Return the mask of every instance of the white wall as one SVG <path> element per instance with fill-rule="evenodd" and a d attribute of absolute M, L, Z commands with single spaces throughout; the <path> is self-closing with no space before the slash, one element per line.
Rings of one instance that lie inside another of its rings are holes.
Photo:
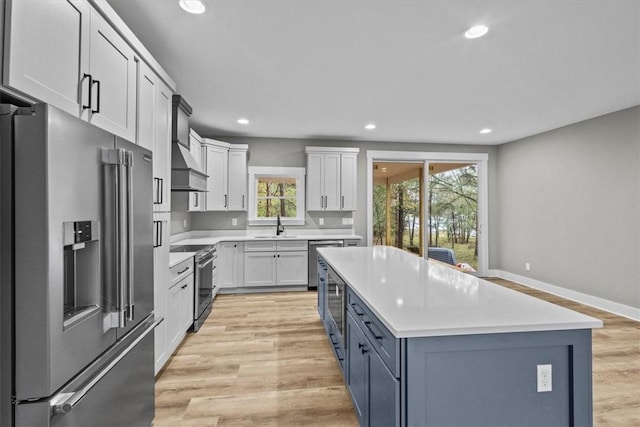
<path fill-rule="evenodd" d="M 491 254 L 492 262 L 498 269 L 606 300 L 640 309 L 640 107 L 634 107 L 503 145 L 498 148 L 498 184 L 494 189 L 498 194 L 496 209 L 491 212 L 497 216 L 498 225 L 494 234 L 497 244 Z M 525 271 L 525 262 L 531 263 L 531 271 Z"/>

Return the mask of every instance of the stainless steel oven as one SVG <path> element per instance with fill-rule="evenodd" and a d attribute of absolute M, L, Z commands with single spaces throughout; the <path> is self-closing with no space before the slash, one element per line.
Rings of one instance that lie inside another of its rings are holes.
<path fill-rule="evenodd" d="M 214 294 L 214 288 L 216 280 L 215 275 L 215 266 L 217 258 L 217 252 L 215 246 L 211 245 L 186 245 L 171 248 L 171 252 L 196 252 L 195 259 L 195 278 L 194 301 L 194 315 L 193 330 L 197 332 L 212 310 L 212 302 Z"/>
<path fill-rule="evenodd" d="M 328 267 L 327 274 L 327 302 L 328 312 L 330 316 L 330 320 L 335 327 L 335 333 L 341 348 L 344 348 L 344 338 L 346 334 L 346 319 L 345 315 L 346 303 L 346 289 L 345 284 L 341 277 L 330 267 Z"/>

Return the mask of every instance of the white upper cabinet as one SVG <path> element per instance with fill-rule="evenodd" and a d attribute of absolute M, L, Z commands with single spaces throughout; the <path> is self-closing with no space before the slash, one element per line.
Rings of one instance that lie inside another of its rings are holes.
<path fill-rule="evenodd" d="M 4 84 L 40 101 L 49 103 L 133 142 L 136 136 L 136 67 L 133 48 L 85 1 L 76 0 L 54 1 L 38 1 L 14 0 L 8 9 L 8 30 L 5 34 L 8 40 L 4 78 Z"/>
<path fill-rule="evenodd" d="M 341 153 L 341 170 L 340 174 L 341 178 L 340 182 L 341 204 L 341 210 L 352 211 L 357 210 L 357 154 L 351 153 Z"/>
<path fill-rule="evenodd" d="M 162 81 L 158 80 L 155 100 L 154 119 L 155 127 L 153 153 L 154 157 L 153 170 L 154 184 L 153 189 L 154 211 L 166 212 L 170 211 L 171 205 L 171 134 L 172 112 L 172 101 L 173 91 L 166 85 Z"/>
<path fill-rule="evenodd" d="M 89 96 L 91 107 L 84 109 L 87 120 L 104 129 L 131 141 L 135 141 L 136 123 L 136 63 L 133 50 L 129 45 L 95 10 L 91 12 L 89 76 L 91 85 Z"/>
<path fill-rule="evenodd" d="M 203 149 L 206 153 L 206 161 L 207 187 L 205 210 L 210 211 L 247 211 L 247 160 L 248 146 L 244 144 L 232 144 L 205 138 L 203 142 Z"/>
<path fill-rule="evenodd" d="M 354 148 L 306 147 L 307 157 L 307 211 L 323 210 L 336 211 L 351 211 L 356 210 L 357 178 L 357 155 L 360 149 Z"/>
<path fill-rule="evenodd" d="M 138 61 L 138 87 L 137 110 L 137 132 L 136 143 L 145 148 L 152 151 L 154 150 L 156 126 L 156 103 L 158 88 L 158 79 L 154 72 L 142 61 Z"/>
<path fill-rule="evenodd" d="M 206 211 L 214 211 L 227 210 L 227 179 L 228 157 L 228 148 L 221 147 L 217 145 L 206 144 L 206 163 L 207 169 L 206 173 L 208 176 L 207 180 Z"/>
<path fill-rule="evenodd" d="M 83 80 L 83 74 L 89 70 L 89 58 L 90 22 L 91 8 L 86 1 L 14 1 L 8 4 L 7 13 L 8 28 L 5 35 L 7 48 L 3 84 L 18 90 L 32 97 L 55 105 L 74 116 L 80 116 L 83 110 L 81 105 L 88 104 L 88 80 Z"/>
<path fill-rule="evenodd" d="M 229 150 L 228 159 L 228 210 L 237 211 L 247 211 L 247 149 L 232 145 Z"/>

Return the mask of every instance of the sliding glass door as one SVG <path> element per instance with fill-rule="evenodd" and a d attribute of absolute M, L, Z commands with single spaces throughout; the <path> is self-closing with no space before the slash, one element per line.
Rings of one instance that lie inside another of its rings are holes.
<path fill-rule="evenodd" d="M 368 199 L 367 226 L 369 245 L 385 245 L 397 247 L 423 257 L 427 257 L 454 265 L 474 274 L 485 274 L 488 268 L 487 207 L 487 153 L 431 153 L 371 151 L 367 153 L 369 165 L 367 195 Z"/>

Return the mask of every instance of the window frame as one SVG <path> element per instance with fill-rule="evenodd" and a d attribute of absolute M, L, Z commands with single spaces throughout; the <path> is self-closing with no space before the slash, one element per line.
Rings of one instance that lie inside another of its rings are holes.
<path fill-rule="evenodd" d="M 258 202 L 256 181 L 261 177 L 278 178 L 295 178 L 296 184 L 296 196 L 297 216 L 294 218 L 289 217 L 280 219 L 283 225 L 305 225 L 306 206 L 305 205 L 305 186 L 306 168 L 300 167 L 248 167 L 249 187 L 249 191 L 248 216 L 247 221 L 249 226 L 270 225 L 276 225 L 278 219 L 274 218 L 257 218 L 257 208 Z"/>

